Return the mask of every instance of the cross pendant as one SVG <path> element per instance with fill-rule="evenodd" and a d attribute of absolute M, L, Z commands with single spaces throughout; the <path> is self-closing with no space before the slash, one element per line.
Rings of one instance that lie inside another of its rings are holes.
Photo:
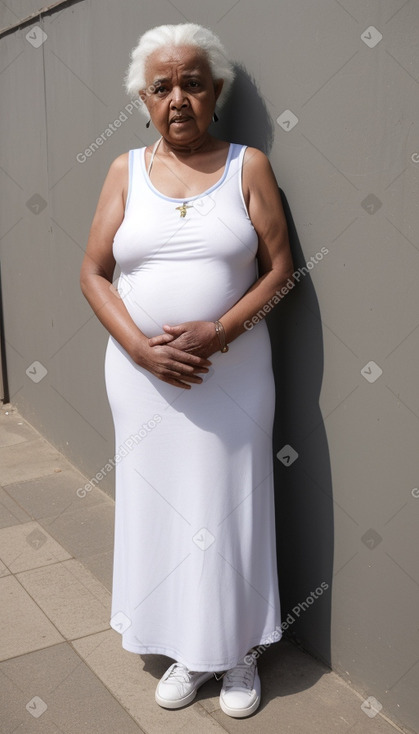
<path fill-rule="evenodd" d="M 187 208 L 193 208 L 192 206 L 188 206 L 185 201 L 181 206 L 176 207 L 176 210 L 180 210 L 180 217 L 183 218 L 185 217 L 187 212 Z"/>

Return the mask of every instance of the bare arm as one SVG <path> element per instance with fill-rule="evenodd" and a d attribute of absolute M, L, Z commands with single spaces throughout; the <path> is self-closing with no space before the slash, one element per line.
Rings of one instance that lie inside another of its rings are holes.
<path fill-rule="evenodd" d="M 220 314 L 219 318 L 225 330 L 227 343 L 231 342 L 246 330 L 246 326 L 256 314 L 265 315 L 273 306 L 272 297 L 293 275 L 293 264 L 289 244 L 287 226 L 277 183 L 268 159 L 260 150 L 248 148 L 245 154 L 243 170 L 243 190 L 251 221 L 258 235 L 259 240 L 257 257 L 260 277 L 228 312 Z M 194 353 L 209 356 L 220 348 L 212 322 L 193 321 L 174 326 L 164 326 L 166 334 L 157 336 L 151 340 L 151 344 L 164 343 L 166 338 L 175 339 L 171 344 Z"/>
<path fill-rule="evenodd" d="M 198 376 L 198 372 L 207 372 L 209 361 L 171 346 L 151 347 L 148 339 L 134 323 L 118 293 L 112 285 L 115 262 L 112 251 L 113 238 L 123 219 L 128 182 L 128 154 L 121 155 L 112 163 L 102 189 L 90 231 L 85 256 L 82 263 L 80 278 L 81 289 L 96 315 L 108 331 L 121 345 L 135 362 L 170 384 L 188 389 L 193 382 L 199 383 L 203 380 Z"/>

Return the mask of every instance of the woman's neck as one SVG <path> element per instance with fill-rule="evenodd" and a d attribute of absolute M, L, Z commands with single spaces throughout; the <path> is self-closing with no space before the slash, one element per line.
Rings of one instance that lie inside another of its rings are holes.
<path fill-rule="evenodd" d="M 177 157 L 189 156 L 194 154 L 208 152 L 214 149 L 217 141 L 209 133 L 205 133 L 202 137 L 189 143 L 176 142 L 168 141 L 166 138 L 162 137 L 159 146 L 159 154 L 174 155 Z"/>

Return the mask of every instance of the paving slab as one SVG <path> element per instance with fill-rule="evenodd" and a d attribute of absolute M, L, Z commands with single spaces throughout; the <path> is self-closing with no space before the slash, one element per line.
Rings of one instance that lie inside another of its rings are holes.
<path fill-rule="evenodd" d="M 113 547 L 112 549 L 94 555 L 82 557 L 83 563 L 104 586 L 108 591 L 112 592 L 113 551 Z"/>
<path fill-rule="evenodd" d="M 0 487 L 0 528 L 5 527 L 19 523 L 28 521 L 32 519 L 29 513 L 24 510 L 23 507 L 10 496 L 5 489 Z"/>
<path fill-rule="evenodd" d="M 9 407 L 9 409 L 3 407 L 0 413 L 0 447 L 5 446 L 9 446 L 29 440 L 33 439 L 35 431 L 33 427 L 24 420 L 14 408 Z"/>
<path fill-rule="evenodd" d="M 56 516 L 46 517 L 39 520 L 43 527 L 63 545 L 72 555 L 81 559 L 104 552 L 112 550 L 113 546 L 114 520 L 114 504 L 110 499 L 90 506 L 80 501 L 76 509 L 68 510 Z"/>
<path fill-rule="evenodd" d="M 38 732 L 45 734 L 141 734 L 142 730 L 121 705 L 66 642 L 4 662 L 0 664 L 1 734 L 34 734 Z"/>
<path fill-rule="evenodd" d="M 16 574 L 18 580 L 60 632 L 67 639 L 71 639 L 109 628 L 110 610 L 110 594 L 96 578 L 76 559 L 66 561 Z"/>
<path fill-rule="evenodd" d="M 0 529 L 0 558 L 11 571 L 15 573 L 39 567 L 65 560 L 72 556 L 58 543 L 36 521 L 32 521 Z"/>
<path fill-rule="evenodd" d="M 11 658 L 61 642 L 63 638 L 56 628 L 24 589 L 14 576 L 10 575 L 0 578 L 0 628 L 1 632 L 0 641 L 0 660 Z"/>
<path fill-rule="evenodd" d="M 111 501 L 104 493 L 95 488 L 82 499 L 77 495 L 77 491 L 85 480 L 81 474 L 73 469 L 66 469 L 51 473 L 45 476 L 33 478 L 22 482 L 16 482 L 8 485 L 4 485 L 4 490 L 15 502 L 35 519 L 50 517 L 58 517 L 65 512 L 88 507 L 97 504 Z"/>
<path fill-rule="evenodd" d="M 1 446 L 0 448 L 1 483 L 3 487 L 9 484 L 52 474 L 56 471 L 61 471 L 65 468 L 69 468 L 68 462 L 47 442 L 43 439 L 37 437 L 21 443 L 17 443 L 10 446 Z"/>

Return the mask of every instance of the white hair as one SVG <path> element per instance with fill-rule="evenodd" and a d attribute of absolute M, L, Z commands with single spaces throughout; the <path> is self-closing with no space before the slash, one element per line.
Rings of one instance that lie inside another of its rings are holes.
<path fill-rule="evenodd" d="M 124 80 L 127 93 L 132 97 L 138 95 L 140 90 L 146 89 L 145 70 L 148 57 L 156 50 L 168 46 L 195 46 L 201 50 L 207 58 L 214 81 L 223 79 L 223 87 L 216 103 L 221 108 L 227 96 L 235 76 L 231 62 L 227 58 L 225 50 L 220 40 L 212 31 L 197 24 L 187 23 L 188 24 L 166 25 L 158 26 L 147 31 L 139 38 L 137 46 L 131 51 L 131 61 Z M 140 109 L 147 114 L 147 110 L 143 102 Z"/>

